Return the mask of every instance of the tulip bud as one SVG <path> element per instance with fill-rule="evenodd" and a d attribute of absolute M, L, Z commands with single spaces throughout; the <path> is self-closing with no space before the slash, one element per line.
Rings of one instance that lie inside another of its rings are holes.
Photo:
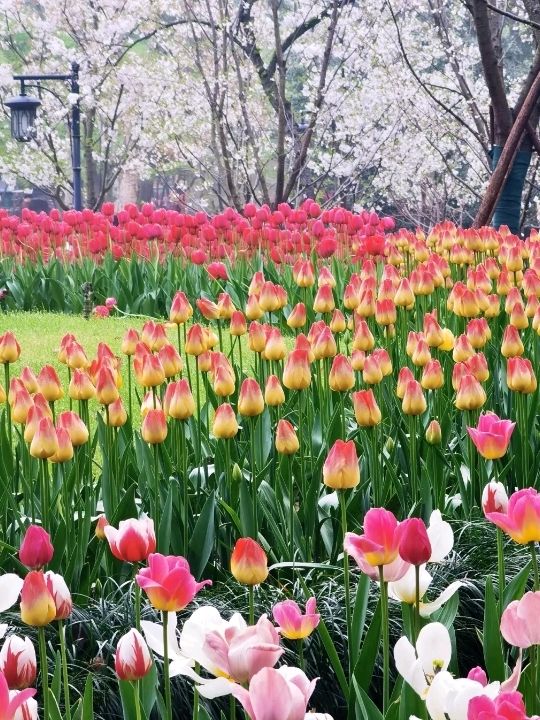
<path fill-rule="evenodd" d="M 438 347 L 438 349 L 447 352 L 453 350 L 455 342 L 454 336 L 450 329 L 444 328 L 442 332 L 443 339 L 441 343 Z"/>
<path fill-rule="evenodd" d="M 354 387 L 355 383 L 354 371 L 347 357 L 341 354 L 339 354 L 334 358 L 329 377 L 329 386 L 332 391 L 337 392 L 345 392 Z"/>
<path fill-rule="evenodd" d="M 141 428 L 141 434 L 144 441 L 153 445 L 163 443 L 167 435 L 167 423 L 165 414 L 162 409 L 151 409 L 144 417 Z"/>
<path fill-rule="evenodd" d="M 404 366 L 400 371 L 398 375 L 398 379 L 397 383 L 396 394 L 399 399 L 403 399 L 405 394 L 408 383 L 415 380 L 414 376 L 412 372 L 409 367 Z"/>
<path fill-rule="evenodd" d="M 42 417 L 38 422 L 35 433 L 31 441 L 30 448 L 30 453 L 33 457 L 41 459 L 47 459 L 54 455 L 58 450 L 58 441 L 56 432 L 51 419 L 48 417 Z"/>
<path fill-rule="evenodd" d="M 165 371 L 158 355 L 154 355 L 149 353 L 142 357 L 141 363 L 135 366 L 135 372 L 139 383 L 144 387 L 156 387 L 164 383 L 166 378 Z M 98 390 L 98 401 L 99 399 L 99 388 Z"/>
<path fill-rule="evenodd" d="M 382 418 L 381 412 L 377 403 L 372 389 L 358 391 L 352 394 L 352 399 L 356 421 L 360 427 L 373 427 L 381 422 Z"/>
<path fill-rule="evenodd" d="M 372 354 L 365 358 L 363 370 L 363 375 L 362 375 L 364 383 L 372 385 L 379 384 L 383 378 L 383 374 L 381 366 L 376 355 Z"/>
<path fill-rule="evenodd" d="M 58 428 L 62 428 L 66 430 L 68 434 L 73 447 L 78 447 L 86 443 L 89 437 L 88 429 L 77 413 L 70 411 L 64 411 L 58 415 L 56 423 Z"/>
<path fill-rule="evenodd" d="M 233 409 L 229 403 L 223 403 L 217 407 L 212 427 L 213 436 L 219 439 L 230 439 L 236 436 L 239 428 L 236 416 Z"/>
<path fill-rule="evenodd" d="M 20 346 L 13 332 L 8 331 L 1 335 L 0 336 L 0 363 L 3 364 L 14 363 L 19 359 L 21 351 Z"/>
<path fill-rule="evenodd" d="M 83 370 L 76 369 L 72 375 L 68 391 L 69 397 L 74 400 L 88 400 L 96 396 L 96 390 L 87 372 Z"/>
<path fill-rule="evenodd" d="M 104 514 L 103 514 L 98 517 L 96 524 L 94 535 L 97 539 L 102 541 L 106 539 L 105 529 L 109 524 L 108 520 Z"/>
<path fill-rule="evenodd" d="M 289 355 L 286 360 L 283 375 L 283 383 L 287 389 L 298 390 L 306 389 L 311 383 L 311 373 L 307 350 L 295 349 Z"/>
<path fill-rule="evenodd" d="M 337 353 L 337 346 L 333 335 L 329 327 L 325 325 L 314 341 L 312 348 L 316 360 L 324 359 L 334 357 Z"/>
<path fill-rule="evenodd" d="M 246 317 L 250 322 L 259 320 L 264 314 L 258 303 L 258 297 L 253 294 L 249 294 L 245 309 L 245 313 Z"/>
<path fill-rule="evenodd" d="M 26 531 L 19 550 L 19 559 L 23 565 L 33 570 L 41 568 L 49 563 L 52 559 L 54 553 L 54 549 L 51 542 L 50 536 L 42 527 L 34 525 L 30 525 Z"/>
<path fill-rule="evenodd" d="M 472 374 L 466 373 L 462 378 L 456 395 L 455 406 L 461 410 L 471 410 L 480 408 L 485 404 L 487 397 L 484 389 Z"/>
<path fill-rule="evenodd" d="M 507 361 L 507 385 L 510 390 L 525 394 L 529 394 L 535 392 L 537 385 L 537 380 L 530 360 L 519 357 L 509 357 Z"/>
<path fill-rule="evenodd" d="M 267 556 L 261 546 L 254 540 L 250 538 L 240 538 L 236 543 L 231 556 L 231 572 L 235 579 L 241 584 L 254 586 L 264 582 L 268 575 Z"/>
<path fill-rule="evenodd" d="M 127 413 L 120 397 L 108 406 L 108 412 L 105 416 L 105 423 L 112 427 L 122 427 L 127 421 Z"/>
<path fill-rule="evenodd" d="M 501 346 L 501 352 L 504 357 L 509 358 L 523 355 L 524 351 L 524 346 L 517 329 L 511 325 L 508 325 L 505 329 Z"/>
<path fill-rule="evenodd" d="M 421 380 L 422 389 L 433 390 L 440 389 L 444 384 L 444 377 L 441 365 L 438 360 L 430 360 L 424 367 Z"/>
<path fill-rule="evenodd" d="M 275 446 L 278 453 L 286 455 L 291 455 L 297 452 L 299 448 L 299 441 L 293 425 L 288 421 L 284 419 L 279 419 L 276 431 Z"/>
<path fill-rule="evenodd" d="M 247 324 L 246 319 L 244 315 L 241 311 L 235 311 L 232 315 L 230 321 L 229 331 L 231 336 L 236 337 L 242 336 L 247 333 Z"/>
<path fill-rule="evenodd" d="M 246 378 L 243 382 L 240 391 L 238 401 L 238 412 L 242 415 L 248 417 L 254 417 L 260 415 L 264 410 L 264 399 L 260 388 L 256 380 L 252 378 Z"/>
<path fill-rule="evenodd" d="M 24 386 L 21 388 L 19 387 L 15 392 L 13 401 L 11 407 L 11 418 L 13 422 L 22 424 L 26 423 L 29 411 L 34 404 L 31 396 Z"/>
<path fill-rule="evenodd" d="M 359 484 L 360 480 L 360 472 L 358 458 L 355 445 L 353 441 L 345 441 L 338 439 L 331 448 L 323 465 L 323 481 L 325 485 L 334 489 L 345 489 L 352 488 Z"/>
<path fill-rule="evenodd" d="M 56 434 L 58 447 L 55 453 L 49 457 L 50 462 L 55 463 L 62 463 L 70 461 L 73 458 L 74 454 L 73 446 L 68 432 L 65 428 L 61 427 L 56 429 Z"/>
<path fill-rule="evenodd" d="M 112 369 L 106 365 L 102 365 L 97 373 L 96 380 L 96 397 L 98 402 L 103 405 L 109 405 L 119 398 L 119 394 L 114 375 Z"/>
<path fill-rule="evenodd" d="M 484 514 L 495 512 L 506 514 L 508 507 L 508 497 L 503 484 L 492 479 L 484 488 L 482 495 L 482 507 Z"/>
<path fill-rule="evenodd" d="M 277 407 L 285 402 L 285 395 L 278 377 L 274 375 L 270 375 L 267 380 L 265 390 L 265 394 L 264 398 L 267 405 L 273 407 Z"/>
<path fill-rule="evenodd" d="M 479 666 L 476 666 L 470 670 L 467 676 L 467 679 L 472 680 L 478 683 L 483 687 L 485 687 L 488 685 L 488 681 L 486 673 L 484 669 Z"/>
<path fill-rule="evenodd" d="M 25 624 L 36 627 L 42 627 L 53 621 L 56 615 L 56 609 L 53 597 L 47 587 L 43 572 L 39 571 L 31 571 L 24 577 L 20 603 L 21 619 Z"/>
<path fill-rule="evenodd" d="M 173 377 L 181 373 L 183 368 L 183 362 L 175 347 L 171 344 L 168 344 L 159 350 L 157 357 L 162 368 L 166 379 Z"/>
<path fill-rule="evenodd" d="M 152 659 L 147 645 L 143 637 L 137 630 L 133 628 L 126 634 L 122 636 L 118 642 L 115 655 L 115 672 L 120 680 L 135 682 L 145 677 L 148 673 L 152 665 Z"/>
<path fill-rule="evenodd" d="M 318 290 L 314 300 L 313 309 L 316 313 L 322 313 L 320 314 L 330 313 L 334 310 L 335 306 L 332 289 L 329 285 L 324 285 L 318 289 Z"/>
<path fill-rule="evenodd" d="M 265 347 L 262 355 L 264 359 L 271 361 L 278 361 L 284 359 L 287 353 L 287 350 L 284 339 L 277 328 L 273 328 L 269 333 L 267 338 Z"/>
<path fill-rule="evenodd" d="M 53 598 L 56 610 L 55 620 L 64 620 L 70 616 L 73 608 L 73 604 L 70 592 L 63 577 L 51 571 L 46 571 L 45 578 L 47 588 Z"/>
<path fill-rule="evenodd" d="M 198 324 L 194 324 L 189 328 L 184 349 L 186 354 L 189 355 L 197 356 L 203 353 L 207 348 L 206 343 L 206 339 L 204 335 L 202 326 Z"/>
<path fill-rule="evenodd" d="M 432 420 L 429 425 L 426 431 L 425 437 L 428 444 L 432 445 L 436 445 L 441 443 L 442 437 L 442 433 L 440 423 L 436 420 Z"/>
<path fill-rule="evenodd" d="M 37 665 L 35 650 L 31 640 L 27 637 L 22 638 L 16 635 L 11 635 L 5 641 L 0 652 L 0 670 L 4 675 L 8 686 L 10 690 L 23 690 L 33 685 L 36 679 Z"/>
<path fill-rule="evenodd" d="M 164 395 L 163 404 L 163 408 L 169 417 L 180 420 L 186 420 L 193 415 L 195 408 L 195 402 L 187 379 L 182 379 L 178 381 L 168 384 Z"/>
<path fill-rule="evenodd" d="M 177 325 L 185 324 L 193 314 L 193 309 L 188 300 L 184 292 L 178 291 L 175 295 L 172 302 L 169 317 L 170 321 Z"/>
<path fill-rule="evenodd" d="M 333 313 L 332 318 L 329 324 L 331 330 L 333 334 L 342 333 L 347 329 L 347 325 L 345 317 L 340 309 L 335 309 Z"/>
<path fill-rule="evenodd" d="M 419 518 L 409 518 L 400 524 L 398 528 L 399 545 L 398 550 L 400 556 L 404 561 L 416 566 L 418 566 L 428 562 L 431 556 L 432 550 L 424 521 Z"/>
<path fill-rule="evenodd" d="M 406 386 L 404 395 L 402 401 L 402 409 L 405 415 L 421 415 L 427 410 L 427 404 L 420 383 L 415 380 L 410 380 Z"/>
<path fill-rule="evenodd" d="M 50 365 L 45 365 L 41 370 L 37 378 L 39 391 L 45 398 L 49 402 L 54 402 L 62 398 L 64 394 L 59 378 L 54 368 Z"/>
<path fill-rule="evenodd" d="M 140 339 L 138 333 L 135 329 L 131 328 L 125 332 L 122 341 L 121 348 L 121 352 L 127 356 L 131 356 L 135 354 L 136 346 Z"/>
<path fill-rule="evenodd" d="M 250 323 L 248 334 L 249 333 L 248 341 L 250 350 L 254 352 L 260 353 L 264 350 L 266 343 L 266 334 L 263 325 L 255 321 Z"/>

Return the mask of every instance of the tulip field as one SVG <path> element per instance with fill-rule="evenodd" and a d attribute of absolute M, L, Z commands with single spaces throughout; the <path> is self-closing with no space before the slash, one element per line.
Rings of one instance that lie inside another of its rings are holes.
<path fill-rule="evenodd" d="M 99 211 L 0 216 L 0 720 L 528 720 L 540 717 L 540 493 L 540 445 L 537 377 L 540 337 L 540 234 L 521 239 L 504 229 L 465 230 L 445 221 L 428 232 L 397 229 L 392 219 L 304 202 L 300 207 L 230 209 L 213 217 L 130 205 L 119 211 L 109 202 Z"/>

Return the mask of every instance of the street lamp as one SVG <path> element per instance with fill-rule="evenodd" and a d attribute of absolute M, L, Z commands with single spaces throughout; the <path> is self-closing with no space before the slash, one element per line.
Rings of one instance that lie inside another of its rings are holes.
<path fill-rule="evenodd" d="M 20 95 L 6 101 L 5 105 L 11 110 L 11 133 L 13 138 L 19 142 L 28 142 L 33 138 L 35 133 L 34 127 L 38 107 L 42 104 L 39 100 L 26 94 L 27 87 L 37 87 L 27 83 L 38 81 L 70 81 L 70 93 L 79 96 L 79 67 L 78 63 L 71 63 L 71 74 L 16 75 L 12 78 L 21 82 Z M 79 99 L 72 106 L 69 123 L 71 146 L 73 182 L 73 207 L 77 210 L 82 210 L 81 169 L 80 116 Z"/>

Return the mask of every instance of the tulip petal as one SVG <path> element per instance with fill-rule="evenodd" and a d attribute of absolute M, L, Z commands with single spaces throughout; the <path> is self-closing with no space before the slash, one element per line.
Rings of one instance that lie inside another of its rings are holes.
<path fill-rule="evenodd" d="M 234 694 L 233 689 L 238 686 L 233 682 L 224 677 L 212 678 L 214 679 L 205 680 L 202 684 L 197 686 L 200 695 L 208 699 L 213 699 L 231 694 Z"/>
<path fill-rule="evenodd" d="M 423 617 L 429 617 L 434 612 L 444 605 L 465 583 L 458 581 L 454 581 L 434 600 L 428 603 L 420 603 L 420 615 Z"/>
<path fill-rule="evenodd" d="M 424 673 L 429 676 L 438 673 L 442 670 L 446 670 L 451 658 L 451 643 L 448 631 L 446 627 L 440 623 L 434 622 L 422 628 L 418 636 L 416 647 L 418 658 L 421 662 L 423 667 Z"/>
<path fill-rule="evenodd" d="M 23 580 L 17 575 L 13 573 L 8 573 L 0 576 L 0 612 L 5 612 L 17 602 L 23 585 Z"/>
<path fill-rule="evenodd" d="M 432 553 L 429 562 L 439 562 L 450 554 L 453 548 L 454 542 L 454 535 L 450 524 L 443 520 L 440 511 L 436 510 L 431 515 L 429 525 L 427 529 L 427 533 L 432 547 Z"/>
<path fill-rule="evenodd" d="M 403 635 L 397 642 L 394 648 L 394 658 L 396 667 L 399 673 L 418 695 L 423 696 L 428 687 L 425 675 L 423 671 L 421 663 L 416 657 L 415 649 L 407 638 Z"/>

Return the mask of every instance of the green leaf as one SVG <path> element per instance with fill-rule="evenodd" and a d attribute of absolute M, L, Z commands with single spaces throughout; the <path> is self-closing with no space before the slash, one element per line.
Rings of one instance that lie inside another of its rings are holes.
<path fill-rule="evenodd" d="M 171 534 L 172 511 L 173 489 L 173 484 L 177 481 L 173 480 L 170 483 L 165 504 L 161 515 L 159 528 L 158 529 L 158 544 L 159 552 L 168 556 L 169 553 Z"/>
<path fill-rule="evenodd" d="M 366 692 L 358 683 L 356 678 L 353 678 L 351 692 L 351 698 L 354 702 L 356 720 L 385 720 L 382 714 L 375 704 L 369 697 Z"/>
<path fill-rule="evenodd" d="M 381 629 L 381 611 L 379 602 L 372 618 L 369 628 L 365 635 L 354 669 L 354 677 L 360 686 L 367 691 L 371 683 L 376 659 L 378 654 L 379 648 Z"/>
<path fill-rule="evenodd" d="M 500 616 L 493 588 L 491 577 L 488 577 L 486 582 L 483 636 L 483 646 L 485 663 L 487 674 L 491 682 L 496 680 L 503 681 L 505 678 L 505 668 L 502 644 L 500 630 Z"/>
<path fill-rule="evenodd" d="M 351 635 L 349 643 L 349 650 L 353 667 L 355 666 L 360 648 L 361 639 L 363 635 L 369 596 L 370 584 L 370 580 L 368 576 L 363 573 L 360 574 L 357 588 L 352 620 Z"/>
<path fill-rule="evenodd" d="M 215 506 L 216 508 L 215 494 L 211 493 L 206 501 L 195 526 L 189 546 L 189 563 L 194 576 L 198 579 L 201 578 L 214 546 L 215 532 Z"/>

